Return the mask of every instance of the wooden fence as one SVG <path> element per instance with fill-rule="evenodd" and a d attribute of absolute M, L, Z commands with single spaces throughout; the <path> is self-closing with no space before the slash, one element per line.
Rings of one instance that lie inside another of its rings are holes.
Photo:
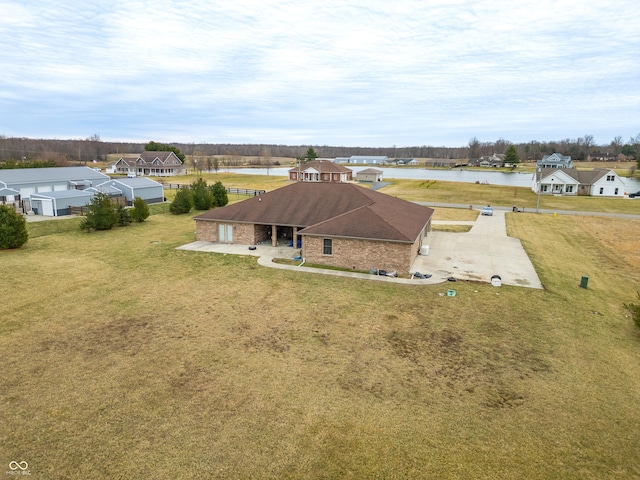
<path fill-rule="evenodd" d="M 75 215 L 84 216 L 89 208 L 88 206 L 69 206 L 69 215 Z M 116 206 L 122 205 L 125 206 L 127 205 L 127 199 L 123 195 L 119 197 L 111 197 L 111 202 Z"/>
<path fill-rule="evenodd" d="M 245 189 L 239 188 L 225 188 L 228 194 L 236 194 L 250 196 L 258 196 L 266 193 L 266 190 Z M 179 184 L 169 183 L 164 185 L 164 189 L 177 189 L 183 187 L 187 187 L 191 185 L 187 184 Z"/>

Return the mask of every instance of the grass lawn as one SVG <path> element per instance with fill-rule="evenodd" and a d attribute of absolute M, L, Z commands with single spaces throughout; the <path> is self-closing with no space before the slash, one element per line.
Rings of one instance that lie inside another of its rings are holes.
<path fill-rule="evenodd" d="M 393 179 L 391 184 L 380 190 L 381 192 L 407 200 L 440 203 L 455 203 L 479 207 L 485 205 L 505 206 L 510 207 L 515 205 L 528 211 L 535 211 L 537 196 L 530 188 L 450 182 L 414 180 Z M 640 201 L 636 199 L 614 198 L 601 198 L 588 196 L 566 197 L 558 197 L 541 195 L 539 208 L 545 211 L 561 210 L 595 212 L 640 214 Z"/>
<path fill-rule="evenodd" d="M 31 237 L 25 248 L 0 252 L 2 302 L 0 306 L 0 465 L 26 460 L 33 478 L 271 478 L 374 478 L 599 479 L 640 477 L 640 332 L 624 309 L 640 289 L 639 222 L 606 218 L 507 214 L 507 227 L 529 253 L 547 290 L 458 282 L 456 297 L 439 296 L 449 285 L 409 286 L 269 269 L 258 266 L 254 257 L 178 251 L 174 248 L 196 239 L 192 217 L 157 213 L 141 224 L 88 234 L 78 231 L 75 219 L 28 224 Z M 589 275 L 589 289 L 577 287 L 582 275 Z"/>

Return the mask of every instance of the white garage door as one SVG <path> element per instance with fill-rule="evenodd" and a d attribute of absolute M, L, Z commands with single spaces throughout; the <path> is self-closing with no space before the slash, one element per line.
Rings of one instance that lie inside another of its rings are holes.
<path fill-rule="evenodd" d="M 54 216 L 53 204 L 53 200 L 51 199 L 43 199 L 41 200 L 42 208 L 42 215 L 45 216 Z"/>

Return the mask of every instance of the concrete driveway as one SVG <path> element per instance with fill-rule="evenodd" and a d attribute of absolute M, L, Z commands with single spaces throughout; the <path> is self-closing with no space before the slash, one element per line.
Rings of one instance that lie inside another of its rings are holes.
<path fill-rule="evenodd" d="M 300 251 L 284 246 L 257 245 L 255 250 L 249 250 L 248 245 L 234 245 L 197 241 L 177 248 L 182 250 L 258 256 L 258 264 L 266 267 L 302 271 L 311 273 L 365 279 L 386 282 L 410 284 L 433 284 L 446 282 L 450 276 L 460 280 L 480 281 L 490 283 L 492 275 L 500 275 L 502 284 L 542 289 L 543 287 L 532 265 L 519 240 L 506 236 L 505 211 L 495 211 L 493 216 L 479 216 L 475 222 L 439 222 L 443 223 L 468 223 L 473 224 L 471 231 L 466 233 L 429 232 L 426 243 L 429 247 L 429 255 L 419 255 L 409 271 L 433 275 L 428 279 L 391 278 L 359 273 L 279 264 L 272 262 L 273 258 L 291 258 Z"/>
<path fill-rule="evenodd" d="M 493 216 L 479 216 L 468 233 L 456 233 L 432 231 L 428 235 L 425 244 L 429 245 L 429 254 L 425 256 L 418 256 L 412 266 L 412 270 L 437 276 L 444 280 L 450 277 L 463 280 L 490 282 L 493 275 L 500 275 L 502 284 L 542 289 L 543 287 L 535 270 L 519 239 L 508 237 L 506 232 L 505 211 L 494 210 Z"/>

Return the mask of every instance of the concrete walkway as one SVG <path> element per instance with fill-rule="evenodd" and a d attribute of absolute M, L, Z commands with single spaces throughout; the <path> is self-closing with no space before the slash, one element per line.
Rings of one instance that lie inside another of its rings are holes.
<path fill-rule="evenodd" d="M 433 275 L 428 279 L 393 278 L 368 274 L 280 264 L 272 262 L 274 258 L 292 259 L 300 250 L 285 246 L 257 245 L 255 250 L 249 250 L 249 245 L 234 245 L 197 241 L 177 248 L 182 250 L 258 256 L 258 264 L 266 267 L 307 272 L 317 274 L 339 276 L 386 282 L 409 284 L 435 284 L 447 282 L 450 277 L 460 280 L 480 281 L 490 283 L 493 275 L 500 275 L 502 284 L 542 289 L 543 287 L 530 261 L 519 240 L 506 236 L 505 211 L 494 211 L 494 216 L 479 216 L 476 221 L 439 221 L 438 224 L 458 224 L 473 225 L 471 231 L 464 233 L 457 233 L 433 231 L 429 233 L 425 243 L 429 245 L 429 255 L 419 255 L 412 265 L 410 271 Z"/>

